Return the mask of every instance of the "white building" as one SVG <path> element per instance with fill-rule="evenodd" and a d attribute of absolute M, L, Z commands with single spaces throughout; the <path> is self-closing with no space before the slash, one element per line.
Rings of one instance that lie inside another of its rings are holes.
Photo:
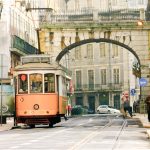
<path fill-rule="evenodd" d="M 32 12 L 32 11 L 27 12 L 26 10 L 26 6 L 30 3 L 30 5 L 34 4 L 36 8 L 38 5 L 37 1 L 33 0 L 29 1 L 21 0 L 5 0 L 1 2 L 3 6 L 1 15 L 0 24 L 0 44 L 1 64 L 1 69 L 3 73 L 2 78 L 7 78 L 9 81 L 10 69 L 12 69 L 18 64 L 20 60 L 20 56 L 28 54 L 36 53 L 36 48 L 38 44 L 37 39 L 37 34 L 35 29 L 38 28 L 38 21 L 34 21 L 39 19 L 38 18 L 38 12 L 36 11 Z"/>
<path fill-rule="evenodd" d="M 8 96 L 12 95 L 13 92 L 12 87 L 12 72 L 15 66 L 20 62 L 20 58 L 22 55 L 33 54 L 37 53 L 37 49 L 38 43 L 37 38 L 37 34 L 35 29 L 39 27 L 38 18 L 38 11 L 28 11 L 27 13 L 26 9 L 29 5 L 31 7 L 30 8 L 39 6 L 37 0 L 1 0 L 2 9 L 0 21 L 0 88 L 0 93 L 4 96 L 1 96 L 1 99 L 2 103 L 6 103 Z M 2 94 L 1 92 L 2 89 Z"/>
<path fill-rule="evenodd" d="M 128 8 L 141 9 L 142 8 L 146 9 L 147 7 L 148 0 L 128 0 Z"/>
<path fill-rule="evenodd" d="M 46 0 L 48 1 L 43 1 L 40 3 L 44 5 L 42 6 L 47 6 L 53 8 L 56 12 L 61 11 L 65 11 L 67 8 L 67 11 L 72 10 L 87 10 L 91 8 L 91 9 L 106 10 L 104 11 L 111 9 L 123 9 L 132 8 L 137 9 L 142 8 L 146 9 L 148 0 L 54 0 Z"/>
<path fill-rule="evenodd" d="M 133 89 L 139 88 L 135 77 L 132 73 L 132 64 L 135 58 L 131 53 L 124 49 L 118 46 L 104 43 L 96 44 L 91 43 L 76 48 L 72 50 L 66 58 L 69 62 L 69 69 L 71 69 L 73 73 L 73 79 L 75 90 L 75 97 L 72 102 L 73 105 L 79 105 L 86 106 L 95 111 L 99 104 L 107 104 L 115 107 L 120 109 L 121 99 L 122 93 L 126 91 L 130 94 L 130 90 Z M 135 9 L 134 4 L 139 8 L 147 8 L 147 1 L 143 1 L 135 0 L 132 1 L 122 0 L 69 0 L 63 0 L 67 3 L 59 3 L 63 1 L 57 1 L 59 5 L 53 1 L 50 6 L 54 9 L 58 6 L 53 15 L 60 14 L 53 19 L 55 20 L 59 19 L 57 23 L 65 21 L 69 21 L 69 19 L 64 18 L 65 14 L 71 14 L 71 21 L 76 21 L 75 19 L 83 12 L 87 12 L 91 11 L 93 14 L 93 10 L 103 11 L 103 10 L 109 13 L 109 10 L 123 9 L 127 9 L 131 8 Z M 46 32 L 43 38 L 45 41 L 45 49 L 47 53 L 53 56 L 57 56 L 58 52 L 61 49 L 59 41 L 57 41 L 58 37 L 63 36 L 63 33 L 56 29 L 55 32 L 51 30 L 45 30 Z M 138 99 L 139 94 L 137 91 L 137 97 L 131 98 L 131 105 L 133 101 Z M 115 37 L 110 37 L 116 41 L 120 39 L 119 34 Z M 88 18 L 81 18 L 79 21 L 83 23 L 83 19 L 88 22 Z M 71 36 L 69 30 L 65 36 Z M 51 42 L 48 40 L 51 35 L 53 37 Z M 62 63 L 65 64 L 65 56 L 62 60 Z M 90 23 L 95 20 L 92 18 Z M 84 38 L 88 38 L 89 37 L 85 35 Z"/>

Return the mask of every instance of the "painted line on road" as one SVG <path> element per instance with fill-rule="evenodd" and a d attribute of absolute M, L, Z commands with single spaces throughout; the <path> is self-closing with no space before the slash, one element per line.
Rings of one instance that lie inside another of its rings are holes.
<path fill-rule="evenodd" d="M 19 146 L 13 146 L 8 149 L 15 149 L 21 147 Z"/>

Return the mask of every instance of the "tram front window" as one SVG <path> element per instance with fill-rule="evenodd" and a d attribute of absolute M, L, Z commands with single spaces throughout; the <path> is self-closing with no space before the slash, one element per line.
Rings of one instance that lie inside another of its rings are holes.
<path fill-rule="evenodd" d="M 21 74 L 19 75 L 18 76 L 18 92 L 19 94 L 23 93 L 27 93 L 28 91 L 28 79 L 26 74 Z"/>
<path fill-rule="evenodd" d="M 51 73 L 47 73 L 49 74 L 45 74 L 44 77 L 45 93 L 54 93 L 55 91 L 55 74 Z"/>
<path fill-rule="evenodd" d="M 30 77 L 30 93 L 42 93 L 43 92 L 42 88 L 43 90 L 42 78 L 42 74 L 34 73 L 36 74 L 30 74 L 29 79 Z"/>

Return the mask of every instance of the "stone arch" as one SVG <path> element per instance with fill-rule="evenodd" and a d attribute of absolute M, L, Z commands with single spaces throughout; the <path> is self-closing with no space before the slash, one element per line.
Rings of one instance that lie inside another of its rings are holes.
<path fill-rule="evenodd" d="M 63 56 L 66 54 L 72 49 L 78 46 L 79 46 L 89 43 L 99 43 L 101 42 L 110 43 L 121 46 L 122 47 L 126 49 L 132 53 L 136 58 L 140 67 L 139 66 L 139 71 L 140 75 L 139 78 L 141 78 L 141 62 L 139 57 L 133 49 L 127 45 L 125 45 L 125 44 L 118 41 L 117 41 L 110 39 L 100 38 L 98 39 L 88 39 L 82 40 L 78 42 L 72 44 L 66 47 L 60 52 L 56 58 L 56 62 L 59 63 Z M 140 85 L 140 99 L 141 97 L 141 90 L 142 90 Z"/>
<path fill-rule="evenodd" d="M 99 43 L 101 42 L 110 43 L 121 46 L 122 47 L 126 49 L 132 53 L 136 58 L 139 64 L 140 67 L 141 65 L 141 63 L 139 58 L 135 51 L 130 47 L 127 45 L 125 45 L 125 44 L 118 41 L 117 41 L 110 39 L 100 38 L 98 39 L 86 39 L 72 44 L 66 47 L 60 52 L 56 58 L 56 62 L 59 63 L 63 56 L 66 54 L 72 49 L 78 46 L 79 46 L 89 43 Z"/>

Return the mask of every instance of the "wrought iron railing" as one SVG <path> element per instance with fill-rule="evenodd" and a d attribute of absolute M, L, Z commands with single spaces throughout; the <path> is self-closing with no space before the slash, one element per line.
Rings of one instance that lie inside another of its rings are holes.
<path fill-rule="evenodd" d="M 75 91 L 100 91 L 109 90 L 114 91 L 112 90 L 117 90 L 121 91 L 122 89 L 123 88 L 121 83 L 117 84 L 113 84 L 111 83 L 110 85 L 110 83 L 106 85 L 98 84 L 87 84 L 75 85 Z"/>

